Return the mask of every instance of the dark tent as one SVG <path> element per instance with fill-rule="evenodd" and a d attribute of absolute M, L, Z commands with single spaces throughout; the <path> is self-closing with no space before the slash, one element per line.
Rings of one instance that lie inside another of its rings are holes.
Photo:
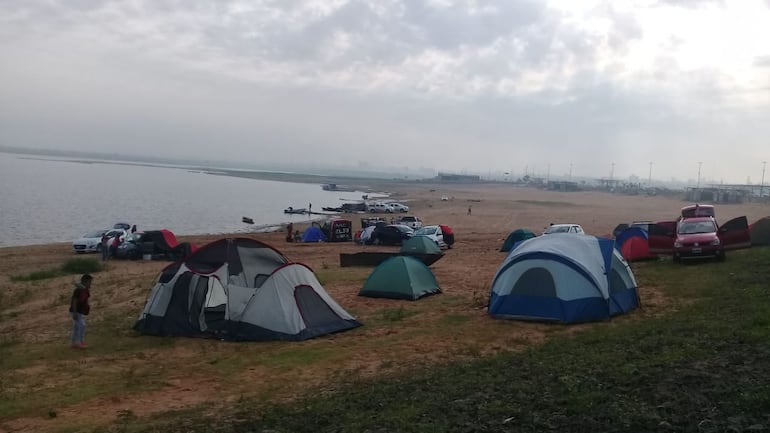
<path fill-rule="evenodd" d="M 361 325 L 331 298 L 308 267 L 298 263 L 291 263 L 274 248 L 253 239 L 238 238 L 215 241 L 199 249 L 185 260 L 174 263 L 162 271 L 134 328 L 145 335 L 211 337 L 226 340 L 301 340 L 354 328 Z"/>
<path fill-rule="evenodd" d="M 191 245 L 187 241 L 179 244 L 173 232 L 165 229 L 154 231 L 146 231 L 141 235 L 140 242 L 141 255 L 149 254 L 154 258 L 161 256 L 173 260 L 179 260 L 189 255 L 192 251 Z"/>
<path fill-rule="evenodd" d="M 751 240 L 751 244 L 756 246 L 765 245 L 770 245 L 770 217 L 763 217 L 749 226 Z"/>
<path fill-rule="evenodd" d="M 536 237 L 536 234 L 530 230 L 525 228 L 523 228 L 512 231 L 506 239 L 502 246 L 500 250 L 502 252 L 509 252 L 517 242 Z"/>
<path fill-rule="evenodd" d="M 407 256 L 396 256 L 386 260 L 373 270 L 359 293 L 359 296 L 399 299 L 416 300 L 421 297 L 442 292 L 433 273 L 424 263 L 415 258 Z"/>

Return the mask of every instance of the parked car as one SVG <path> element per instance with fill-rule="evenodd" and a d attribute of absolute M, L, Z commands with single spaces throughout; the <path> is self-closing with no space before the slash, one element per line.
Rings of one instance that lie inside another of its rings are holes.
<path fill-rule="evenodd" d="M 552 224 L 544 230 L 543 235 L 550 234 L 558 233 L 581 234 L 585 234 L 583 228 L 578 224 Z"/>
<path fill-rule="evenodd" d="M 409 206 L 400 203 L 394 202 L 393 203 L 389 203 L 389 204 L 396 212 L 400 212 L 405 213 L 409 211 Z"/>
<path fill-rule="evenodd" d="M 426 236 L 432 240 L 442 249 L 448 248 L 448 244 L 445 242 L 442 229 L 439 225 L 428 225 L 430 226 L 425 226 L 415 231 L 414 236 Z"/>
<path fill-rule="evenodd" d="M 102 236 L 106 233 L 109 239 L 108 246 L 112 244 L 112 243 L 117 235 L 123 241 L 128 233 L 125 229 L 102 229 L 86 233 L 80 238 L 74 240 L 72 245 L 74 253 L 100 252 L 102 248 L 101 243 Z"/>
<path fill-rule="evenodd" d="M 396 224 L 405 225 L 410 227 L 415 230 L 417 230 L 423 227 L 423 224 L 419 217 L 413 216 L 403 216 L 395 222 Z"/>
<path fill-rule="evenodd" d="M 394 213 L 395 211 L 393 207 L 390 204 L 378 202 L 376 203 L 372 203 L 367 206 L 367 211 L 370 213 Z"/>
<path fill-rule="evenodd" d="M 733 219 L 720 226 L 712 216 L 681 218 L 676 221 L 669 221 L 659 222 L 650 226 L 648 242 L 650 252 L 660 254 L 672 254 L 675 262 L 685 259 L 713 258 L 721 261 L 726 259 L 726 251 L 743 248 L 748 248 L 751 244 L 747 218 L 744 216 Z"/>
<path fill-rule="evenodd" d="M 99 230 L 95 230 L 84 234 L 79 238 L 73 241 L 72 247 L 74 253 L 101 252 L 101 241 L 102 237 L 109 229 L 101 229 Z"/>
<path fill-rule="evenodd" d="M 411 238 L 414 234 L 414 230 L 409 227 L 404 225 L 393 224 L 389 225 L 377 226 L 374 230 L 371 236 L 371 239 L 373 243 L 384 245 L 401 245 L 403 241 Z"/>

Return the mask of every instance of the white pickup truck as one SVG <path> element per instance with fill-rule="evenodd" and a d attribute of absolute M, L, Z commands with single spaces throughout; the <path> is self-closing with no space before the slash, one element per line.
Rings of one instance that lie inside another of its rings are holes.
<path fill-rule="evenodd" d="M 403 216 L 394 223 L 408 226 L 415 230 L 417 230 L 423 227 L 423 224 L 419 217 L 413 216 Z"/>

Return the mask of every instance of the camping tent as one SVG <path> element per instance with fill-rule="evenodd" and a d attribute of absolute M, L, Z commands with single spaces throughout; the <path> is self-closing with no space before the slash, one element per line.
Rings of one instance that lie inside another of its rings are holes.
<path fill-rule="evenodd" d="M 372 235 L 375 229 L 376 229 L 376 225 L 369 225 L 364 228 L 360 236 L 360 243 L 365 244 L 370 244 L 371 242 Z"/>
<path fill-rule="evenodd" d="M 178 243 L 177 239 L 173 232 L 165 229 L 154 231 L 145 231 L 141 236 L 141 255 L 150 254 L 151 256 L 162 255 L 173 260 L 181 259 L 191 254 L 195 250 L 191 244 L 186 242 Z"/>
<path fill-rule="evenodd" d="M 533 238 L 521 244 L 507 256 L 494 277 L 488 309 L 490 315 L 497 318 L 555 321 L 570 323 L 608 319 L 610 316 L 627 312 L 639 306 L 636 282 L 630 269 L 619 253 L 613 247 L 613 241 L 585 235 L 556 234 Z"/>
<path fill-rule="evenodd" d="M 433 273 L 424 263 L 417 259 L 407 256 L 395 256 L 384 261 L 373 270 L 359 293 L 360 296 L 415 300 L 421 297 L 442 292 Z"/>
<path fill-rule="evenodd" d="M 503 244 L 500 250 L 502 252 L 509 252 L 517 242 L 536 237 L 536 234 L 530 230 L 525 228 L 520 228 L 522 229 L 517 229 L 510 233 Z"/>
<path fill-rule="evenodd" d="M 320 242 L 328 240 L 321 228 L 315 225 L 311 225 L 303 232 L 302 237 L 302 242 Z"/>
<path fill-rule="evenodd" d="M 442 251 L 435 241 L 426 236 L 418 235 L 411 238 L 403 242 L 400 251 L 403 254 L 436 254 L 441 255 Z"/>
<path fill-rule="evenodd" d="M 615 246 L 626 260 L 630 261 L 641 260 L 656 258 L 656 254 L 650 253 L 648 241 L 648 232 L 641 228 L 632 226 L 624 230 L 618 234 L 615 240 Z"/>
<path fill-rule="evenodd" d="M 149 335 L 206 336 L 229 340 L 302 340 L 361 326 L 358 322 L 338 305 L 326 292 L 310 269 L 303 264 L 291 263 L 275 249 L 259 241 L 244 238 L 218 240 L 200 248 L 185 260 L 173 264 L 162 271 L 135 326 L 136 331 Z"/>
<path fill-rule="evenodd" d="M 763 217 L 750 225 L 749 230 L 750 228 L 751 245 L 770 245 L 770 217 Z"/>

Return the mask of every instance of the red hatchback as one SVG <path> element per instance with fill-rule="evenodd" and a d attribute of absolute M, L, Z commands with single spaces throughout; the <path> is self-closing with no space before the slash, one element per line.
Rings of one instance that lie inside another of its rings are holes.
<path fill-rule="evenodd" d="M 660 222 L 650 226 L 648 240 L 650 252 L 661 254 L 672 254 L 675 262 L 684 259 L 714 258 L 722 262 L 726 257 L 724 251 L 751 247 L 750 236 L 746 217 L 740 217 L 729 221 L 720 227 L 712 216 L 698 216 L 700 217 L 683 218 L 674 222 Z"/>

